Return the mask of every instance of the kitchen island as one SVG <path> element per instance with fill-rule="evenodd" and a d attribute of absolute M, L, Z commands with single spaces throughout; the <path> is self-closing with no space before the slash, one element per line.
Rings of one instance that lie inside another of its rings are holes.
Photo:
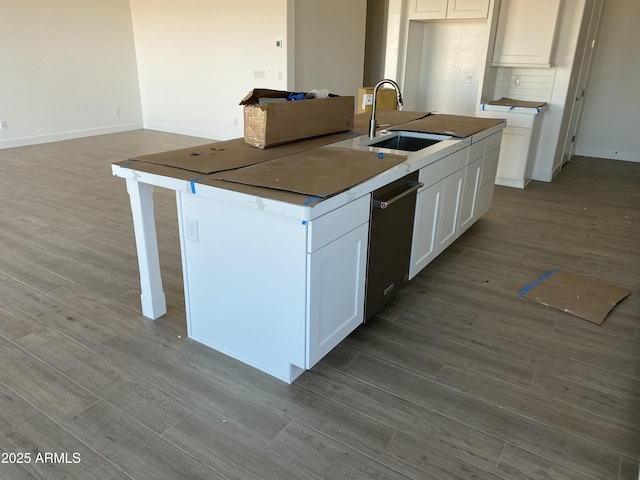
<path fill-rule="evenodd" d="M 112 166 L 114 175 L 126 179 L 132 210 L 140 271 L 143 315 L 155 319 L 167 312 L 162 286 L 153 213 L 153 186 L 168 188 L 176 192 L 183 270 L 188 336 L 289 383 L 322 358 L 364 320 L 365 293 L 372 192 L 417 170 L 419 179 L 408 278 L 412 278 L 490 208 L 504 121 L 463 118 L 478 125 L 475 132 L 459 139 L 455 131 L 433 136 L 437 143 L 414 152 L 368 146 L 373 141 L 363 134 L 367 118 L 358 115 L 355 130 L 258 151 L 240 141 L 222 142 L 118 162 Z M 424 112 L 390 112 L 380 116 L 380 123 L 400 129 L 421 131 Z"/>

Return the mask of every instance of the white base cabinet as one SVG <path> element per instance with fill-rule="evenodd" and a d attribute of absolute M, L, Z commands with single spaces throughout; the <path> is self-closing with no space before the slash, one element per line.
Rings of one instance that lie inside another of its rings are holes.
<path fill-rule="evenodd" d="M 420 170 L 420 181 L 426 185 L 418 192 L 415 217 L 409 278 L 413 278 L 467 229 L 489 210 L 492 200 L 501 142 L 502 132 L 498 132 L 464 149 L 446 157 Z"/>
<path fill-rule="evenodd" d="M 424 189 L 417 194 L 416 207 L 412 247 L 412 255 L 410 267 L 409 277 L 412 278 L 427 265 L 438 255 L 439 227 L 440 214 L 443 194 L 444 180 L 441 181 Z"/>
<path fill-rule="evenodd" d="M 370 194 L 365 196 L 309 222 L 250 209 L 195 195 L 178 193 L 178 201 L 188 334 L 191 338 L 289 383 L 325 355 L 363 321 Z M 186 223 L 197 226 L 197 236 L 187 236 Z"/>
<path fill-rule="evenodd" d="M 441 252 L 452 243 L 457 238 L 459 223 L 462 195 L 465 177 L 465 169 L 463 168 L 445 178 L 443 188 L 443 196 L 439 234 L 438 235 L 438 251 Z"/>
<path fill-rule="evenodd" d="M 518 188 L 523 188 L 532 180 L 539 140 L 541 135 L 543 115 L 547 108 L 546 106 L 539 109 L 528 108 L 525 112 L 512 113 L 498 110 L 491 110 L 491 106 L 485 105 L 483 109 L 476 112 L 477 116 L 492 118 L 503 118 L 507 120 L 507 126 L 503 132 L 495 183 L 500 185 Z"/>
<path fill-rule="evenodd" d="M 307 290 L 309 297 L 307 304 L 307 329 L 306 368 L 310 368 L 323 357 L 359 325 L 363 322 L 367 261 L 367 248 L 369 229 L 366 223 L 312 253 L 308 254 L 308 273 Z"/>

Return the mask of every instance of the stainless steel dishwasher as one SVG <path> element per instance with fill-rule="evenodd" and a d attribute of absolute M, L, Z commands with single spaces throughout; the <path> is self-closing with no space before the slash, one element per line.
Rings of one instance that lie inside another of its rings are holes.
<path fill-rule="evenodd" d="M 418 182 L 418 170 L 373 192 L 371 210 L 368 261 L 365 312 L 365 321 L 369 319 L 396 295 L 408 281 L 417 190 L 424 184 Z"/>

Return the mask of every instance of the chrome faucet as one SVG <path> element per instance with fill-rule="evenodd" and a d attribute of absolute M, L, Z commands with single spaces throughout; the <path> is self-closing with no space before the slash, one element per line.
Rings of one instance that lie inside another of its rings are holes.
<path fill-rule="evenodd" d="M 373 94 L 372 105 L 372 113 L 369 126 L 369 137 L 371 138 L 375 137 L 377 127 L 376 114 L 377 94 L 379 89 L 382 84 L 388 83 L 393 86 L 396 91 L 397 97 L 398 106 L 402 106 L 403 104 L 402 96 L 399 87 L 395 81 L 388 79 L 384 79 L 378 82 L 374 88 Z"/>

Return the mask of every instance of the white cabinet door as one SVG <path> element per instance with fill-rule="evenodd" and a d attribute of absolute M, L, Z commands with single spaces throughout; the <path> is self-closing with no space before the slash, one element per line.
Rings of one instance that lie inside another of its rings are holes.
<path fill-rule="evenodd" d="M 441 181 L 419 192 L 417 196 L 415 219 L 412 244 L 411 261 L 409 276 L 410 279 L 416 275 L 429 263 L 437 256 L 438 234 L 438 224 L 439 214 L 441 209 L 444 181 Z"/>
<path fill-rule="evenodd" d="M 489 210 L 492 204 L 492 200 L 494 192 L 495 187 L 495 183 L 492 181 L 490 181 L 480 187 L 478 194 L 476 213 L 476 217 L 475 220 L 479 219 L 483 215 Z"/>
<path fill-rule="evenodd" d="M 500 11 L 493 58 L 493 66 L 510 66 L 547 67 L 551 66 L 551 60 L 560 0 L 502 0 Z"/>
<path fill-rule="evenodd" d="M 359 325 L 363 322 L 367 251 L 369 224 L 366 223 L 312 253 L 307 255 L 307 284 L 308 294 L 306 368 L 310 368 L 315 364 Z"/>
<path fill-rule="evenodd" d="M 460 220 L 460 208 L 465 177 L 465 169 L 462 169 L 444 179 L 443 194 L 443 199 L 439 229 L 438 242 L 438 253 L 442 252 L 445 248 L 451 244 L 457 237 Z"/>
<path fill-rule="evenodd" d="M 415 20 L 461 19 L 469 19 L 476 18 L 478 19 L 487 18 L 488 14 L 489 0 L 412 0 L 409 14 L 409 18 Z"/>
<path fill-rule="evenodd" d="M 460 223 L 458 235 L 462 233 L 474 223 L 476 219 L 476 215 L 478 195 L 482 173 L 483 158 L 479 158 L 467 166 L 465 170 L 465 176 L 460 213 Z"/>
<path fill-rule="evenodd" d="M 452 19 L 456 19 L 487 18 L 488 14 L 489 0 L 449 0 L 448 3 L 447 14 L 447 18 Z"/>
<path fill-rule="evenodd" d="M 447 10 L 447 0 L 412 0 L 411 4 L 410 19 L 422 19 L 426 20 L 431 19 L 442 19 L 446 18 Z"/>
<path fill-rule="evenodd" d="M 532 135 L 532 129 L 528 128 L 512 127 L 507 127 L 504 131 L 502 139 L 502 145 L 500 150 L 497 171 L 496 184 L 519 188 L 523 188 L 527 182 L 525 176 Z"/>

